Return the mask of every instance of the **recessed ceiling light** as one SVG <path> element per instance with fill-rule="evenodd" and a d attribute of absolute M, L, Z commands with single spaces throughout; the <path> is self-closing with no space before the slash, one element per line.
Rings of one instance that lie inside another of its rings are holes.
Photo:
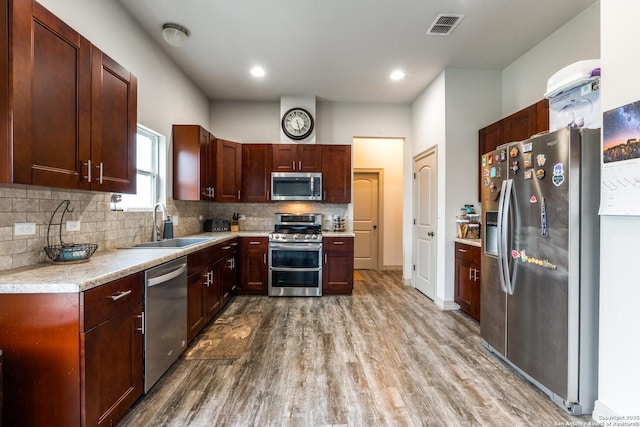
<path fill-rule="evenodd" d="M 396 70 L 391 73 L 390 78 L 393 80 L 400 80 L 404 78 L 405 77 L 405 73 L 404 72 L 400 70 Z"/>
<path fill-rule="evenodd" d="M 265 75 L 265 71 L 263 68 L 259 67 L 255 67 L 251 70 L 251 74 L 256 77 L 262 77 Z"/>

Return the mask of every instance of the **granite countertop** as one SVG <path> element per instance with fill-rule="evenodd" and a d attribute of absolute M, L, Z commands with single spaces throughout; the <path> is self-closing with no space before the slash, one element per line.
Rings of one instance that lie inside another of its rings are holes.
<path fill-rule="evenodd" d="M 483 241 L 479 238 L 477 239 L 459 238 L 455 238 L 454 240 L 455 242 L 464 244 L 472 246 L 481 247 L 481 242 Z"/>
<path fill-rule="evenodd" d="M 158 248 L 148 249 L 134 248 L 118 249 L 97 253 L 90 258 L 88 262 L 77 264 L 56 264 L 48 262 L 0 272 L 0 294 L 5 293 L 70 293 L 81 292 L 106 283 L 147 269 L 218 243 L 238 237 L 268 237 L 269 231 L 243 231 L 239 232 L 227 232 L 205 233 L 182 237 L 204 237 L 211 240 L 183 248 Z"/>
<path fill-rule="evenodd" d="M 351 231 L 338 232 L 330 231 L 322 231 L 323 238 L 324 237 L 355 237 L 355 233 Z"/>

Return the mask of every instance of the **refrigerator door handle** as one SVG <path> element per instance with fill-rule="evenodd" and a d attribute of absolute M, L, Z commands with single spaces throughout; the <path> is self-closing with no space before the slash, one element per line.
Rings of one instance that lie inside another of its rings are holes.
<path fill-rule="evenodd" d="M 508 226 L 510 215 L 510 209 L 513 186 L 513 180 L 508 179 L 503 181 L 501 191 L 499 203 L 497 226 L 497 236 L 499 275 L 502 290 L 512 296 L 514 291 L 509 272 L 508 233 Z"/>

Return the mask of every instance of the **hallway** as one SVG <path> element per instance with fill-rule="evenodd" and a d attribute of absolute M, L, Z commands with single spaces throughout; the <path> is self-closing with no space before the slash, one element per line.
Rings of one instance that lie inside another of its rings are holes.
<path fill-rule="evenodd" d="M 365 280 L 356 282 L 352 296 L 329 296 L 318 298 L 235 297 L 221 314 L 252 314 L 258 316 L 257 326 L 245 352 L 238 360 L 185 360 L 183 356 L 156 385 L 129 413 L 121 425 L 126 426 L 287 426 L 551 426 L 572 421 L 592 421 L 589 416 L 570 418 L 544 395 L 483 348 L 480 343 L 478 323 L 458 312 L 443 312 L 415 289 L 402 286 L 400 272 L 379 272 L 360 271 Z"/>

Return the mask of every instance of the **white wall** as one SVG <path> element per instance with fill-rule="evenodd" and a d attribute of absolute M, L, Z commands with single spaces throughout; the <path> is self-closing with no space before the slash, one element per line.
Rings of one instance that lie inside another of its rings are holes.
<path fill-rule="evenodd" d="M 638 358 L 640 351 L 640 336 L 637 331 L 640 321 L 638 306 L 640 299 L 640 281 L 634 253 L 640 239 L 640 217 L 602 216 L 601 223 L 600 304 L 599 347 L 599 386 L 594 418 L 601 416 L 640 416 L 640 365 Z M 607 111 L 640 100 L 640 87 L 638 80 L 640 35 L 637 22 L 640 15 L 640 3 L 636 0 L 602 0 L 601 17 L 602 63 L 602 110 Z"/>
<path fill-rule="evenodd" d="M 353 137 L 399 137 L 410 138 L 411 120 L 409 105 L 395 104 L 369 104 L 325 102 L 317 101 L 315 122 L 316 132 L 316 144 L 352 144 Z M 217 137 L 242 142 L 267 142 L 276 143 L 280 141 L 280 101 L 270 102 L 236 101 L 212 101 L 211 106 L 210 131 Z"/>
<path fill-rule="evenodd" d="M 449 304 L 453 301 L 454 287 L 454 258 L 455 216 L 465 204 L 471 203 L 477 206 L 477 189 L 478 129 L 491 122 L 500 110 L 501 77 L 499 71 L 478 70 L 447 69 L 431 84 L 413 104 L 414 144 L 410 152 L 410 158 L 424 151 L 434 145 L 438 145 L 438 206 L 439 214 L 436 234 L 438 255 L 437 266 L 437 279 L 435 301 L 442 308 L 456 306 Z M 405 243 L 405 248 L 411 249 L 411 239 Z M 405 208 L 410 203 L 405 202 Z"/>
<path fill-rule="evenodd" d="M 600 58 L 600 2 L 596 2 L 503 70 L 502 77 L 503 81 L 502 98 L 502 115 L 493 121 L 509 115 L 542 99 L 546 89 L 547 80 L 556 72 L 568 65 L 580 60 Z"/>
<path fill-rule="evenodd" d="M 206 96 L 198 89 L 148 36 L 124 10 L 117 1 L 89 0 L 38 0 L 41 4 L 51 11 L 108 55 L 133 73 L 138 78 L 138 122 L 170 138 L 171 132 L 171 124 L 176 123 L 196 123 L 206 127 L 209 123 L 209 102 Z"/>

